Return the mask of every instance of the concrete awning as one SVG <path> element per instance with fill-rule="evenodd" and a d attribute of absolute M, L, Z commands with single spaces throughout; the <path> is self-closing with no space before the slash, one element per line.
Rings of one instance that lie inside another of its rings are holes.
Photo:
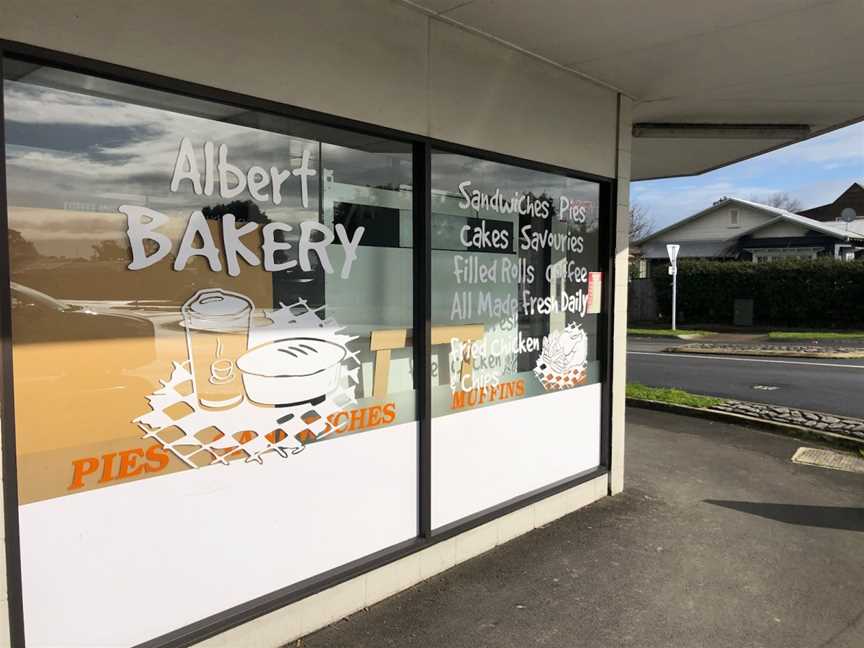
<path fill-rule="evenodd" d="M 633 141 L 632 175 L 635 180 L 699 173 L 864 119 L 864 3 L 860 0 L 733 0 L 717 2 L 619 0 L 615 2 L 559 0 L 405 0 L 446 20 L 510 45 L 617 90 L 636 101 L 633 122 L 660 128 L 638 129 Z M 680 126 L 707 125 L 699 131 L 688 131 Z"/>

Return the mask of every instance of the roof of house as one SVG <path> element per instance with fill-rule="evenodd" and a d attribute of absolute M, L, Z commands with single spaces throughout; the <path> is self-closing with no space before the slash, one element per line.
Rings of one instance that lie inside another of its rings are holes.
<path fill-rule="evenodd" d="M 689 241 L 681 245 L 678 256 L 680 258 L 721 258 L 732 257 L 732 247 L 729 240 L 702 240 L 700 241 Z M 668 254 L 665 245 L 658 243 L 641 249 L 641 256 L 648 258 L 667 258 Z"/>
<path fill-rule="evenodd" d="M 823 222 L 779 208 L 739 198 L 730 197 L 719 201 L 707 208 L 678 222 L 672 224 L 638 241 L 637 245 L 642 245 L 684 224 L 689 223 L 729 204 L 741 204 L 775 217 L 771 220 L 744 231 L 739 231 L 729 236 L 727 240 L 736 239 L 780 221 L 786 221 L 826 235 L 845 240 L 850 238 L 859 239 L 864 239 L 864 219 L 857 220 L 850 223 L 834 222 Z"/>
<path fill-rule="evenodd" d="M 821 221 L 836 221 L 840 216 L 843 209 L 848 207 L 854 210 L 860 217 L 864 217 L 864 186 L 860 183 L 856 182 L 851 185 L 839 196 L 833 202 L 797 212 L 801 215 Z"/>

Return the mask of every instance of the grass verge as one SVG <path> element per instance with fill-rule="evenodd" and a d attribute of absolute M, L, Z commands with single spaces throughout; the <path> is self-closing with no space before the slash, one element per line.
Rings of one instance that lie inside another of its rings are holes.
<path fill-rule="evenodd" d="M 678 329 L 674 331 L 671 329 L 634 328 L 633 328 L 627 328 L 627 335 L 638 336 L 663 337 L 678 338 L 682 335 L 695 336 L 704 336 L 714 334 L 710 331 L 696 330 Z"/>
<path fill-rule="evenodd" d="M 769 339 L 782 340 L 831 340 L 854 339 L 864 339 L 864 331 L 773 331 L 769 333 Z"/>
<path fill-rule="evenodd" d="M 636 383 L 628 383 L 626 389 L 627 398 L 656 401 L 678 405 L 703 408 L 708 408 L 722 403 L 725 399 L 715 397 L 693 394 L 679 389 L 651 387 Z"/>

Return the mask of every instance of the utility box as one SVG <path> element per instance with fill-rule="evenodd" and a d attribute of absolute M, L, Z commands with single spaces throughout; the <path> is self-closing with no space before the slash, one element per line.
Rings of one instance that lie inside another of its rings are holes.
<path fill-rule="evenodd" d="M 734 302 L 734 310 L 733 321 L 736 326 L 753 326 L 754 300 L 752 299 L 736 299 Z"/>

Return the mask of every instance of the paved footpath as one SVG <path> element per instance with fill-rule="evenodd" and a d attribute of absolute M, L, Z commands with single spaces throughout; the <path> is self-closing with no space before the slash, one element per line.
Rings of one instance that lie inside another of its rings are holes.
<path fill-rule="evenodd" d="M 790 463 L 789 459 L 801 442 L 737 426 L 630 408 L 628 414 L 626 490 L 494 550 L 302 640 L 306 648 L 522 648 L 533 646 L 556 648 L 727 648 L 861 648 L 864 644 L 864 476 Z"/>

